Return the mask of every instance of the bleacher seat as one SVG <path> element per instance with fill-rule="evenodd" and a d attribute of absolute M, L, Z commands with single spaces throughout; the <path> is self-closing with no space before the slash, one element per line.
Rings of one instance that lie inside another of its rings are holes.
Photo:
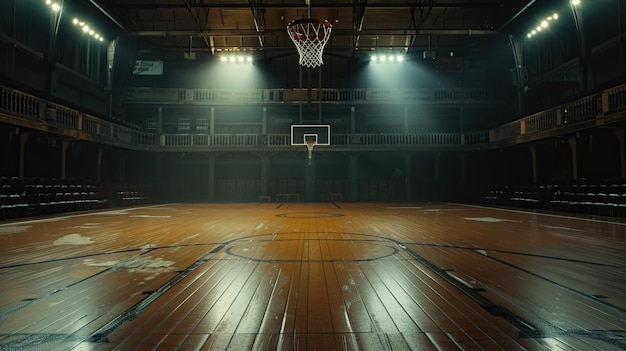
<path fill-rule="evenodd" d="M 585 180 L 581 180 L 573 184 L 559 184 L 528 186 L 513 186 L 489 187 L 483 196 L 482 201 L 491 205 L 538 209 L 592 215 L 619 217 L 626 217 L 626 183 L 609 182 L 597 184 L 590 183 Z"/>

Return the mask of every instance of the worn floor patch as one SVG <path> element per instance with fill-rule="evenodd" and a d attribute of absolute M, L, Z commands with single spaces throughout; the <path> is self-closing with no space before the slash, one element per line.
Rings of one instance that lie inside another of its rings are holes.
<path fill-rule="evenodd" d="M 505 222 L 514 222 L 521 223 L 520 221 L 516 220 L 503 219 L 491 217 L 469 217 L 463 219 L 469 220 L 492 223 Z"/>
<path fill-rule="evenodd" d="M 7 226 L 0 226 L 0 235 L 5 234 L 10 234 L 24 232 L 28 230 L 31 226 L 17 225 L 9 225 Z"/>
<path fill-rule="evenodd" d="M 150 275 L 144 278 L 146 281 L 154 278 L 161 273 L 173 272 L 178 270 L 174 265 L 175 262 L 163 260 L 162 258 L 153 258 L 149 256 L 140 256 L 139 257 L 135 257 L 125 260 L 97 261 L 93 259 L 85 259 L 84 263 L 89 266 L 110 268 L 116 270 L 126 270 L 132 273 L 143 273 Z"/>
<path fill-rule="evenodd" d="M 171 218 L 171 216 L 167 215 L 133 215 L 129 217 L 136 218 Z"/>
<path fill-rule="evenodd" d="M 94 242 L 88 237 L 84 237 L 79 234 L 70 234 L 62 237 L 58 239 L 53 242 L 54 245 L 84 245 L 89 244 Z"/>

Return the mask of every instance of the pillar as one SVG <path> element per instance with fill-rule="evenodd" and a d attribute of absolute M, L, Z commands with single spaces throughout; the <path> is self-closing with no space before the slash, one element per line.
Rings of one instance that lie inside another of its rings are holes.
<path fill-rule="evenodd" d="M 30 134 L 28 133 L 21 132 L 20 135 L 20 140 L 19 161 L 19 175 L 21 179 L 24 179 L 25 173 L 24 169 L 25 167 L 25 147 L 28 140 Z"/>
<path fill-rule="evenodd" d="M 587 91 L 589 84 L 589 72 L 590 70 L 589 59 L 591 52 L 588 48 L 586 39 L 586 35 L 584 27 L 583 12 L 581 7 L 570 2 L 570 6 L 576 28 L 578 40 L 578 58 L 581 77 L 580 84 L 581 82 L 581 91 Z"/>
<path fill-rule="evenodd" d="M 403 132 L 406 134 L 410 133 L 409 132 L 409 110 L 408 106 L 405 106 L 404 108 L 403 121 Z"/>
<path fill-rule="evenodd" d="M 209 131 L 210 135 L 214 135 L 215 133 L 215 109 L 216 108 L 212 107 L 210 109 L 210 118 Z"/>
<path fill-rule="evenodd" d="M 577 180 L 578 178 L 578 174 L 577 153 L 577 147 L 576 138 L 568 138 L 568 141 L 570 146 L 572 158 L 572 174 L 573 180 Z"/>
<path fill-rule="evenodd" d="M 66 169 L 67 155 L 67 151 L 70 142 L 67 140 L 62 140 L 61 161 L 61 173 L 60 177 L 62 181 L 66 179 Z"/>
<path fill-rule="evenodd" d="M 620 178 L 622 179 L 626 178 L 626 155 L 624 135 L 624 130 L 620 128 L 614 130 L 614 133 L 617 139 L 619 147 L 620 174 Z"/>
<path fill-rule="evenodd" d="M 209 196 L 209 201 L 215 201 L 215 169 L 216 159 L 217 155 L 213 154 L 209 154 L 209 173 L 208 178 L 209 185 L 208 187 L 209 191 L 208 198 Z"/>
<path fill-rule="evenodd" d="M 461 138 L 461 145 L 464 145 L 465 143 L 465 133 L 464 114 L 464 108 L 465 107 L 461 106 L 459 108 L 459 130 Z"/>
<path fill-rule="evenodd" d="M 262 109 L 262 126 L 261 135 L 264 136 L 267 134 L 267 107 L 264 106 Z"/>
<path fill-rule="evenodd" d="M 355 107 L 353 106 L 351 106 L 350 111 L 350 132 L 351 134 L 355 134 L 356 132 L 356 118 Z"/>
<path fill-rule="evenodd" d="M 358 201 L 359 197 L 358 196 L 358 178 L 357 167 L 358 155 L 350 154 L 349 157 L 350 161 L 349 164 L 350 170 L 349 168 L 350 180 L 350 201 Z"/>
<path fill-rule="evenodd" d="M 163 179 L 163 156 L 161 153 L 157 153 L 156 155 L 155 153 L 156 171 L 157 173 L 155 177 L 155 182 L 156 180 L 157 184 L 161 184 L 161 183 Z"/>
<path fill-rule="evenodd" d="M 103 150 L 100 146 L 100 148 L 98 148 L 97 161 L 97 182 L 100 183 L 102 182 L 102 164 Z"/>
<path fill-rule="evenodd" d="M 537 162 L 537 157 L 536 146 L 534 145 L 530 145 L 529 149 L 531 154 L 532 170 L 533 184 L 536 185 L 538 181 Z"/>
<path fill-rule="evenodd" d="M 459 155 L 459 170 L 460 172 L 459 177 L 460 175 L 459 180 L 461 184 L 466 184 L 467 182 L 467 154 L 463 153 L 462 153 L 460 154 Z"/>
<path fill-rule="evenodd" d="M 310 202 L 315 200 L 315 184 L 316 180 L 315 169 L 315 162 L 309 162 L 312 161 L 307 158 L 309 157 L 305 157 L 305 200 Z"/>
<path fill-rule="evenodd" d="M 125 152 L 122 152 L 120 158 L 119 180 L 121 182 L 125 182 L 126 179 L 125 174 L 125 168 L 127 160 L 127 157 Z"/>
<path fill-rule="evenodd" d="M 260 155 L 261 159 L 261 168 L 260 195 L 263 196 L 267 196 L 268 194 L 268 183 L 269 165 L 271 157 L 271 154 L 262 154 Z"/>
<path fill-rule="evenodd" d="M 156 132 L 159 136 L 160 135 L 163 133 L 163 127 L 162 129 L 163 123 L 163 110 L 162 106 L 159 106 L 158 108 L 157 117 L 157 121 Z"/>
<path fill-rule="evenodd" d="M 404 157 L 404 168 L 405 168 L 404 172 L 405 194 L 405 200 L 411 200 L 412 188 L 412 181 L 411 160 L 411 155 L 409 154 L 405 154 Z"/>
<path fill-rule="evenodd" d="M 436 181 L 439 179 L 440 175 L 440 163 L 441 153 L 439 152 L 437 152 L 434 158 L 434 164 L 433 162 L 434 170 L 433 174 L 434 176 L 434 180 Z"/>
<path fill-rule="evenodd" d="M 512 35 L 509 35 L 509 44 L 511 48 L 514 60 L 515 66 L 514 71 L 515 75 L 517 96 L 518 110 L 518 116 L 522 116 L 523 112 L 523 96 L 524 92 L 525 78 L 521 45 L 519 41 L 515 39 Z"/>

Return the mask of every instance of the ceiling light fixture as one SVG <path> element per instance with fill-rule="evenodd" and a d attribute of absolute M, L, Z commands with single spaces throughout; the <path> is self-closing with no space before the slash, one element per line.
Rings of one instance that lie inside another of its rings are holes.
<path fill-rule="evenodd" d="M 391 54 L 389 55 L 382 54 L 380 55 L 374 55 L 370 56 L 370 61 L 374 63 L 402 63 L 404 60 L 404 56 L 402 55 Z"/>
<path fill-rule="evenodd" d="M 544 29 L 548 29 L 552 22 L 557 21 L 559 17 L 558 13 L 553 13 L 553 14 L 541 20 L 537 26 L 533 29 L 528 32 L 526 36 L 527 38 L 531 38 L 543 31 Z"/>
<path fill-rule="evenodd" d="M 73 18 L 72 22 L 75 26 L 79 27 L 82 32 L 88 35 L 101 42 L 105 41 L 102 35 L 97 32 L 85 22 L 77 18 Z"/>
<path fill-rule="evenodd" d="M 61 5 L 57 2 L 55 2 L 51 0 L 46 0 L 45 2 L 47 6 L 55 12 L 59 12 L 61 9 Z"/>
<path fill-rule="evenodd" d="M 252 56 L 246 55 L 234 55 L 232 56 L 220 56 L 219 60 L 224 63 L 237 63 L 239 64 L 250 63 L 254 62 Z"/>

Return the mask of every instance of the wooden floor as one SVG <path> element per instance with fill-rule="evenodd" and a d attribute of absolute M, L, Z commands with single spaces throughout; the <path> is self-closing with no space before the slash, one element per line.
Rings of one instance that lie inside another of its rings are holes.
<path fill-rule="evenodd" d="M 626 225 L 617 222 L 449 204 L 361 203 L 266 203 L 258 204 L 173 204 L 121 209 L 0 223 L 0 350 L 451 350 L 625 350 L 626 346 Z"/>

